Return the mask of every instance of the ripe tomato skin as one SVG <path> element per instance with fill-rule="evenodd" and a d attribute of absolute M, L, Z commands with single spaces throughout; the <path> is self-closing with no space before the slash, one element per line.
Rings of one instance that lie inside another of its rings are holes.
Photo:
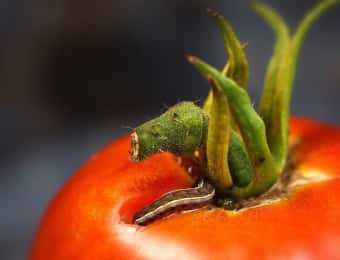
<path fill-rule="evenodd" d="M 95 259 L 223 259 L 340 259 L 340 157 L 340 129 L 301 118 L 294 118 L 291 122 L 291 140 L 300 142 L 295 152 L 298 170 L 307 178 L 311 178 L 315 181 L 296 189 L 287 199 L 269 205 L 233 213 L 220 209 L 202 209 L 181 214 L 175 214 L 142 227 L 131 224 L 132 218 L 136 212 L 167 191 L 191 186 L 193 181 L 174 156 L 168 153 L 159 154 L 137 164 L 130 161 L 128 153 L 130 142 L 130 137 L 123 137 L 92 157 L 65 185 L 51 203 L 38 230 L 31 252 L 30 259 L 34 260 Z"/>

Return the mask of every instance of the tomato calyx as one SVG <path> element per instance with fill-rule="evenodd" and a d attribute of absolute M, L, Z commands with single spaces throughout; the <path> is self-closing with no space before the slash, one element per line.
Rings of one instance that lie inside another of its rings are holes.
<path fill-rule="evenodd" d="M 307 183 L 312 183 L 314 180 L 305 180 L 305 178 L 299 171 L 296 166 L 295 150 L 299 144 L 294 144 L 290 147 L 286 164 L 282 172 L 277 180 L 273 186 L 268 190 L 260 195 L 251 197 L 234 200 L 224 196 L 217 197 L 215 201 L 216 206 L 227 210 L 231 210 L 235 212 L 272 204 L 288 198 L 289 195 L 298 187 Z"/>
<path fill-rule="evenodd" d="M 231 25 L 218 13 L 210 10 L 209 14 L 214 17 L 223 37 L 229 59 L 224 69 L 220 71 L 197 57 L 188 56 L 188 60 L 211 85 L 211 90 L 202 109 L 190 102 L 182 102 L 176 105 L 159 117 L 138 127 L 132 136 L 132 159 L 137 162 L 158 152 L 167 151 L 180 155 L 198 154 L 202 167 L 205 171 L 205 175 L 215 186 L 218 194 L 237 201 L 241 201 L 247 198 L 269 193 L 280 183 L 288 187 L 289 182 L 285 182 L 288 157 L 288 131 L 290 108 L 290 102 L 298 54 L 303 40 L 309 28 L 316 19 L 327 10 L 340 2 L 336 0 L 325 0 L 314 7 L 303 19 L 295 33 L 291 35 L 287 26 L 284 21 L 274 10 L 263 4 L 255 4 L 255 10 L 273 29 L 277 36 L 275 47 L 266 74 L 264 88 L 258 112 L 254 108 L 251 100 L 245 88 L 248 78 L 248 63 L 244 50 L 244 45 L 240 43 Z M 276 189 L 275 193 L 285 193 L 284 189 Z"/>

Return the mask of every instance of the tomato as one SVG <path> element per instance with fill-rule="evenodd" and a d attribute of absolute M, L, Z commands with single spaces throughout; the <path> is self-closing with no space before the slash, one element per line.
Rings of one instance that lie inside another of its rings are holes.
<path fill-rule="evenodd" d="M 175 156 L 169 153 L 157 154 L 139 163 L 132 163 L 129 157 L 130 137 L 126 136 L 113 143 L 92 157 L 65 185 L 51 203 L 42 221 L 33 244 L 30 259 L 34 260 L 95 259 L 232 259 L 340 259 L 340 159 L 340 128 L 300 118 L 292 118 L 290 125 L 290 141 L 298 144 L 293 152 L 296 170 L 302 176 L 298 179 L 304 183 L 294 188 L 285 197 L 271 203 L 234 212 L 218 208 L 206 208 L 173 214 L 144 226 L 132 224 L 134 214 L 167 191 L 193 186 L 194 177 L 188 174 L 187 167 L 180 164 Z"/>
<path fill-rule="evenodd" d="M 340 159 L 340 128 L 300 118 L 294 118 L 289 122 L 289 103 L 299 49 L 306 32 L 315 19 L 340 1 L 336 0 L 324 0 L 307 13 L 294 34 L 290 35 L 288 28 L 280 16 L 269 7 L 262 4 L 255 5 L 255 9 L 276 32 L 277 40 L 268 69 L 258 112 L 257 113 L 245 88 L 248 78 L 248 64 L 243 46 L 237 38 L 230 24 L 216 11 L 209 12 L 215 19 L 223 37 L 229 59 L 224 69 L 220 71 L 197 57 L 188 55 L 188 60 L 210 84 L 212 89 L 206 100 L 202 109 L 189 102 L 182 102 L 174 106 L 160 116 L 136 128 L 131 136 L 125 136 L 92 157 L 66 184 L 52 202 L 38 230 L 31 252 L 31 260 L 100 259 L 222 259 L 340 259 Z M 193 200 L 198 203 L 212 201 L 213 195 L 216 199 L 208 206 L 194 210 L 178 212 L 167 216 L 162 216 L 150 223 L 146 223 L 152 215 L 149 210 L 155 205 L 162 210 L 170 205 L 188 206 Z M 196 180 L 203 177 L 207 178 L 198 188 L 172 193 L 152 204 L 165 193 L 178 189 L 191 188 Z M 168 153 L 158 151 L 173 151 Z"/>

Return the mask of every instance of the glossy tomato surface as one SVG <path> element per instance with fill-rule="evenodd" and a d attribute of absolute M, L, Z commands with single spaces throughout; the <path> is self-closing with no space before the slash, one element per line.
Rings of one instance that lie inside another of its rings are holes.
<path fill-rule="evenodd" d="M 287 198 L 272 204 L 235 212 L 219 209 L 209 209 L 205 208 L 189 212 L 174 214 L 143 227 L 132 224 L 133 215 L 139 210 L 164 193 L 175 189 L 193 186 L 193 180 L 174 156 L 168 153 L 159 154 L 139 163 L 130 162 L 129 155 L 130 137 L 123 137 L 93 156 L 64 186 L 51 203 L 42 221 L 35 238 L 30 256 L 32 260 L 62 259 L 158 259 L 336 259 L 340 258 L 340 129 L 308 120 L 296 118 L 291 121 L 291 141 L 299 143 L 294 153 L 297 169 L 309 183 L 302 185 L 289 194 Z"/>

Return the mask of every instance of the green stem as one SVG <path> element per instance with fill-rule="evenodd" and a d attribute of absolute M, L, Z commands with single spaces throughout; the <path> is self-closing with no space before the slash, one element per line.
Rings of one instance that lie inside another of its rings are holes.
<path fill-rule="evenodd" d="M 254 7 L 255 11 L 260 15 L 275 32 L 277 36 L 277 39 L 271 59 L 267 69 L 262 97 L 261 97 L 259 109 L 259 113 L 263 120 L 267 128 L 267 136 L 268 142 L 274 157 L 278 161 L 282 168 L 283 167 L 282 160 L 286 157 L 287 143 L 286 134 L 280 129 L 279 118 L 275 112 L 279 112 L 275 108 L 278 104 L 279 101 L 273 97 L 277 97 L 278 86 L 280 85 L 280 75 L 282 72 L 282 65 L 289 55 L 289 51 L 290 37 L 288 28 L 282 18 L 271 8 L 263 4 L 256 4 Z M 275 146 L 279 139 L 281 144 L 276 147 L 280 146 L 280 150 L 276 151 Z"/>
<path fill-rule="evenodd" d="M 138 161 L 162 151 L 169 151 L 179 155 L 191 155 L 199 148 L 202 152 L 202 159 L 207 169 L 206 174 L 214 183 L 219 193 L 238 199 L 258 195 L 267 191 L 276 181 L 282 172 L 287 159 L 288 147 L 289 106 L 296 69 L 297 57 L 303 40 L 311 24 L 324 12 L 340 2 L 340 0 L 325 0 L 312 9 L 301 22 L 295 34 L 291 38 L 287 27 L 282 18 L 271 9 L 263 4 L 255 4 L 255 9 L 273 29 L 277 36 L 275 47 L 266 73 L 263 96 L 260 103 L 259 116 L 256 112 L 244 87 L 248 78 L 248 64 L 242 47 L 231 27 L 222 16 L 215 12 L 211 12 L 215 18 L 222 34 L 229 57 L 227 65 L 221 72 L 198 58 L 191 56 L 187 58 L 210 83 L 212 87 L 204 106 L 204 111 L 190 102 L 182 102 L 173 107 L 159 117 L 148 122 L 137 128 L 132 135 L 132 159 Z M 239 129 L 241 136 L 234 130 Z M 235 126 L 230 122 L 235 120 Z"/>
<path fill-rule="evenodd" d="M 275 91 L 275 87 L 278 83 L 277 80 L 279 72 L 279 68 L 282 61 L 286 56 L 289 45 L 289 31 L 284 21 L 274 10 L 267 6 L 260 3 L 254 5 L 255 11 L 260 15 L 275 32 L 277 36 L 277 38 L 272 56 L 269 64 L 267 68 L 263 92 L 263 94 L 260 101 L 259 112 L 267 127 L 270 129 L 270 123 L 271 113 L 273 106 L 273 98 Z"/>
<path fill-rule="evenodd" d="M 235 131 L 231 129 L 230 118 L 231 120 L 228 101 L 222 90 L 212 78 L 210 82 L 212 89 L 206 102 L 210 102 L 208 107 L 209 115 L 209 125 L 206 154 L 206 159 L 208 172 L 208 176 L 220 191 L 226 190 L 232 186 L 243 187 L 247 186 L 253 178 L 251 163 L 243 141 Z M 228 163 L 225 162 L 225 158 L 228 158 Z M 231 131 L 230 138 L 229 135 L 230 130 Z"/>
<path fill-rule="evenodd" d="M 212 108 L 220 116 L 209 120 L 206 113 L 191 102 L 181 102 L 172 107 L 162 115 L 139 126 L 132 135 L 132 148 L 131 157 L 133 161 L 139 161 L 151 156 L 159 152 L 168 151 L 180 156 L 187 155 L 191 156 L 196 150 L 209 151 L 207 154 L 211 156 L 206 164 L 207 168 L 208 176 L 220 190 L 229 189 L 234 184 L 240 187 L 246 186 L 252 179 L 252 170 L 249 158 L 244 144 L 236 132 L 232 132 L 229 140 L 229 135 L 225 134 L 229 126 L 228 121 L 229 107 L 226 102 L 226 96 L 220 92 L 220 88 L 214 87 L 212 92 L 216 94 L 217 101 Z M 216 142 L 207 143 L 208 136 Z M 202 158 L 204 162 L 208 158 Z M 229 167 L 233 172 L 229 173 Z M 222 126 L 219 122 L 223 122 Z"/>
<path fill-rule="evenodd" d="M 208 148 L 206 152 L 207 162 L 208 167 L 214 172 L 220 171 L 221 167 L 224 167 L 223 172 L 228 172 L 232 175 L 231 178 L 234 184 L 241 187 L 248 185 L 252 177 L 250 161 L 242 139 L 237 138 L 238 135 L 235 133 L 231 135 L 229 145 L 226 139 L 221 137 L 228 127 L 225 124 L 230 124 L 232 129 L 238 128 L 232 115 L 229 113 L 222 115 L 222 112 L 226 113 L 226 109 L 221 109 L 222 104 L 221 99 L 226 99 L 225 106 L 229 106 L 226 98 L 223 93 L 220 98 L 216 96 L 219 92 L 215 86 L 216 82 L 210 81 L 211 85 L 214 90 L 210 91 L 206 99 L 203 107 L 210 117 L 210 121 L 216 122 L 213 128 L 209 126 L 207 145 Z M 248 63 L 244 51 L 245 46 L 241 44 L 230 24 L 226 21 L 222 15 L 215 11 L 208 10 L 208 14 L 214 17 L 223 38 L 224 44 L 228 54 L 228 62 L 221 72 L 225 75 L 228 75 L 244 88 L 247 82 L 249 74 Z M 226 152 L 228 155 L 228 165 L 224 164 Z M 210 179 L 217 174 L 210 174 Z M 219 149 L 224 152 L 216 152 Z M 223 187 L 219 184 L 221 191 Z M 216 149 L 211 148 L 217 145 Z M 224 121 L 219 120 L 224 117 Z M 228 148 L 233 153 L 228 152 Z M 222 176 L 228 175 L 225 173 Z M 236 130 L 230 130 L 233 132 Z M 230 171 L 228 168 L 229 164 Z"/>
<path fill-rule="evenodd" d="M 322 14 L 335 5 L 339 3 L 339 0 L 326 0 L 315 6 L 305 17 L 300 24 L 295 34 L 291 40 L 289 38 L 288 30 L 281 18 L 270 9 L 262 5 L 256 6 L 257 12 L 261 14 L 273 28 L 278 36 L 278 38 L 272 59 L 267 72 L 265 86 L 260 105 L 260 113 L 266 124 L 268 131 L 268 140 L 274 157 L 281 172 L 282 171 L 286 161 L 288 150 L 288 135 L 290 108 L 290 103 L 294 78 L 295 78 L 297 59 L 302 42 L 308 30 L 314 21 Z"/>
<path fill-rule="evenodd" d="M 230 188 L 233 184 L 228 165 L 225 161 L 228 157 L 230 130 L 230 115 L 228 102 L 227 98 L 221 90 L 217 86 L 215 82 L 211 81 L 212 91 L 212 103 L 209 110 L 209 122 L 206 149 L 207 170 L 210 178 L 218 189 L 223 190 Z"/>
<path fill-rule="evenodd" d="M 223 74 L 228 76 L 234 80 L 241 86 L 245 88 L 248 80 L 249 74 L 249 67 L 247 59 L 244 50 L 246 45 L 241 44 L 230 23 L 226 21 L 224 17 L 219 13 L 208 8 L 208 14 L 215 18 L 216 24 L 217 24 L 223 39 L 224 45 L 226 49 L 228 56 L 228 62 L 224 67 L 222 71 Z M 209 113 L 209 108 L 213 102 L 212 95 L 211 91 L 210 91 L 204 103 L 203 107 L 206 112 Z M 231 123 L 233 128 L 238 128 L 235 125 L 233 118 L 231 118 Z"/>
<path fill-rule="evenodd" d="M 231 111 L 240 128 L 241 133 L 244 140 L 247 145 L 248 154 L 253 162 L 253 166 L 255 177 L 254 181 L 246 188 L 237 189 L 231 194 L 239 197 L 257 195 L 267 190 L 277 180 L 279 173 L 274 161 L 267 143 L 265 125 L 254 109 L 250 99 L 246 91 L 237 85 L 234 81 L 223 75 L 216 69 L 196 57 L 191 56 L 187 58 L 205 78 L 209 79 L 213 78 L 223 90 L 228 99 Z"/>
<path fill-rule="evenodd" d="M 132 148 L 131 159 L 134 161 L 140 161 L 156 153 L 164 151 L 170 151 L 177 155 L 186 155 L 190 156 L 199 148 L 203 147 L 206 143 L 208 124 L 208 115 L 191 102 L 182 102 L 172 107 L 160 116 L 139 126 L 132 135 Z"/>
<path fill-rule="evenodd" d="M 232 27 L 221 14 L 215 11 L 208 9 L 208 14 L 215 18 L 217 24 L 220 31 L 222 35 L 224 44 L 228 54 L 228 64 L 227 69 L 224 68 L 223 70 L 226 74 L 228 76 L 234 80 L 239 86 L 245 87 L 247 83 L 249 75 L 249 66 L 244 52 L 244 48 L 238 39 Z"/>
<path fill-rule="evenodd" d="M 228 159 L 228 163 L 230 171 L 234 185 L 241 188 L 249 185 L 253 179 L 253 171 L 250 159 L 247 152 L 246 148 L 242 139 L 236 132 L 232 130 L 231 133 L 229 146 Z"/>

